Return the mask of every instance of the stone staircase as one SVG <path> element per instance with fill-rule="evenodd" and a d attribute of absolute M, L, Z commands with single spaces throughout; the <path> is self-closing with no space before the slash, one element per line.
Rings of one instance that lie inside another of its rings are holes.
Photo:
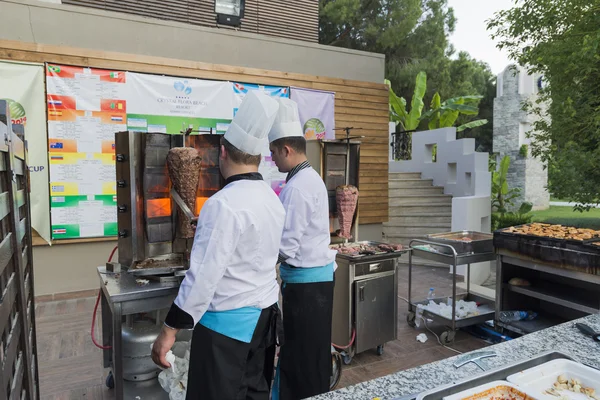
<path fill-rule="evenodd" d="M 428 234 L 446 232 L 450 231 L 451 227 L 452 203 L 452 196 L 444 194 L 442 187 L 434 187 L 432 179 L 421 179 L 421 173 L 389 173 L 389 220 L 383 226 L 384 239 L 390 242 L 402 244 L 408 246 L 411 240 L 421 238 Z M 436 263 L 419 260 L 415 260 L 415 264 L 437 265 Z M 401 262 L 408 262 L 408 257 L 402 257 Z"/>

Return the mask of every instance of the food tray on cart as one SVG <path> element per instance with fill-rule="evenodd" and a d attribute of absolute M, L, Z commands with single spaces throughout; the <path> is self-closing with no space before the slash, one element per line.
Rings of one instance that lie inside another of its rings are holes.
<path fill-rule="evenodd" d="M 427 240 L 431 242 L 452 246 L 458 254 L 489 253 L 494 252 L 493 238 L 492 234 L 466 230 L 453 232 L 432 234 L 426 236 Z M 450 249 L 444 248 L 440 248 L 439 251 L 446 254 L 451 254 Z"/>
<path fill-rule="evenodd" d="M 379 256 L 395 254 L 400 255 L 409 251 L 409 249 L 404 246 L 397 244 L 391 244 L 373 241 L 361 241 L 357 242 L 352 242 L 341 244 L 330 245 L 330 248 L 338 252 L 337 257 L 343 258 L 349 260 L 357 260 L 372 256 Z"/>

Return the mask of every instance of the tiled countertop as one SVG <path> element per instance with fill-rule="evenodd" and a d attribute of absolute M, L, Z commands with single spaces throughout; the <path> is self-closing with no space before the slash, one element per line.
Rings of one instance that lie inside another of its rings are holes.
<path fill-rule="evenodd" d="M 583 363 L 600 369 L 600 344 L 585 336 L 574 326 L 574 322 L 583 322 L 600 332 L 600 315 L 593 315 L 578 320 L 559 325 L 506 342 L 485 348 L 486 351 L 495 351 L 499 356 L 485 359 L 486 365 L 490 368 L 502 367 L 515 361 L 529 358 L 548 351 L 556 351 L 564 353 Z M 462 380 L 481 373 L 480 369 L 472 363 L 466 365 L 458 369 L 453 366 L 456 356 L 446 359 L 386 376 L 312 398 L 316 400 L 368 400 L 378 397 L 382 400 L 390 400 L 414 393 L 419 393 L 443 385 Z"/>

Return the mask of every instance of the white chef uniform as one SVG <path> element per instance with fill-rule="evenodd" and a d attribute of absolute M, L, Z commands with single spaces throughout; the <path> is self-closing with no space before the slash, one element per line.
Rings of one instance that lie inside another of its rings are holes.
<path fill-rule="evenodd" d="M 272 398 L 276 400 L 292 400 L 315 396 L 328 391 L 331 372 L 331 323 L 333 303 L 333 282 L 336 252 L 330 249 L 329 212 L 328 195 L 323 179 L 305 160 L 293 168 L 288 174 L 285 185 L 279 196 L 286 211 L 286 219 L 279 252 L 280 272 L 282 287 L 284 329 L 287 333 L 285 342 L 281 349 Z M 303 137 L 296 103 L 288 99 L 280 99 L 280 108 L 269 137 L 270 142 L 287 137 Z"/>
<path fill-rule="evenodd" d="M 191 352 L 187 399 L 255 399 L 268 400 L 275 345 L 274 337 L 278 295 L 275 268 L 285 215 L 282 205 L 270 186 L 265 183 L 259 173 L 247 173 L 228 177 L 225 187 L 207 200 L 199 217 L 190 258 L 190 267 L 181 285 L 178 295 L 167 316 L 165 325 L 181 329 L 194 329 Z M 224 138 L 236 148 L 251 155 L 259 155 L 278 108 L 277 102 L 265 95 L 251 91 L 244 99 Z"/>

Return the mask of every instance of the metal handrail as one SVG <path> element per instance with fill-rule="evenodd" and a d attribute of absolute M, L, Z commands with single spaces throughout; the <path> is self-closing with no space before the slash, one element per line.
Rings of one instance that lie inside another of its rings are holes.
<path fill-rule="evenodd" d="M 392 148 L 393 158 L 395 160 L 408 160 L 412 159 L 412 133 L 417 130 L 410 130 L 408 131 L 392 132 L 392 140 L 390 144 Z"/>

